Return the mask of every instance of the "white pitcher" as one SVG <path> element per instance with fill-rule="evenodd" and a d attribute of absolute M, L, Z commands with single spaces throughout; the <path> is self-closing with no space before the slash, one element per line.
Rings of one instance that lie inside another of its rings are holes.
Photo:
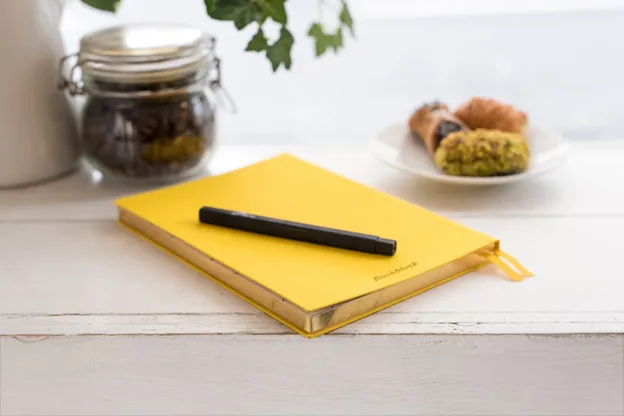
<path fill-rule="evenodd" d="M 65 96 L 57 87 L 57 77 L 59 61 L 64 53 L 60 24 L 64 0 L 0 0 L 0 58 L 0 188 L 23 186 L 49 180 L 70 172 L 79 164 L 80 152 L 76 127 L 70 104 Z"/>

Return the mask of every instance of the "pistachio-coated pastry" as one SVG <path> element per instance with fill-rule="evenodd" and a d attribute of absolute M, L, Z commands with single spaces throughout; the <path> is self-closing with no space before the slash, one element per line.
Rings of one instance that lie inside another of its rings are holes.
<path fill-rule="evenodd" d="M 529 163 L 530 155 L 525 137 L 521 134 L 505 132 L 498 130 L 477 129 L 472 131 L 463 131 L 452 133 L 442 140 L 435 154 L 434 160 L 437 168 L 447 174 L 455 176 L 488 177 L 516 174 L 525 171 Z"/>

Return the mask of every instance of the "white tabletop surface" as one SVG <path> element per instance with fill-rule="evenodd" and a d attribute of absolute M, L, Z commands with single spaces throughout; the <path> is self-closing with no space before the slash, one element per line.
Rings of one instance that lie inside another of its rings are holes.
<path fill-rule="evenodd" d="M 326 147 L 221 146 L 211 164 L 212 175 L 225 172 L 285 151 L 386 192 L 416 203 L 501 239 L 504 249 L 515 256 L 537 275 L 521 283 L 511 282 L 492 268 L 469 275 L 341 329 L 334 334 L 519 334 L 624 333 L 624 276 L 619 259 L 624 231 L 624 174 L 618 170 L 624 155 L 624 143 L 574 144 L 567 164 L 559 170 L 523 183 L 487 188 L 459 187 L 423 182 L 381 164 L 364 148 Z M 292 334 L 288 329 L 200 275 L 117 225 L 114 198 L 142 190 L 109 183 L 95 184 L 85 171 L 59 181 L 30 189 L 0 192 L 0 335 L 157 334 Z"/>

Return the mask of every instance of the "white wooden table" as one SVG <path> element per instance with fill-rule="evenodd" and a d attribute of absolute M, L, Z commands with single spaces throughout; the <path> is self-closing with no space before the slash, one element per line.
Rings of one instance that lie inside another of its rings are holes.
<path fill-rule="evenodd" d="M 528 182 L 501 188 L 455 188 L 418 181 L 379 163 L 363 149 L 331 147 L 222 147 L 213 161 L 211 172 L 220 173 L 286 151 L 369 185 L 424 206 L 501 238 L 506 248 L 538 275 L 522 283 L 512 283 L 491 269 L 469 275 L 316 340 L 306 340 L 115 224 L 114 198 L 137 190 L 109 184 L 94 185 L 85 172 L 43 187 L 0 193 L 0 415 L 153 415 L 308 414 L 537 415 L 624 415 L 624 270 L 622 260 L 624 225 L 624 144 L 612 143 L 575 144 L 568 164 L 560 170 Z"/>

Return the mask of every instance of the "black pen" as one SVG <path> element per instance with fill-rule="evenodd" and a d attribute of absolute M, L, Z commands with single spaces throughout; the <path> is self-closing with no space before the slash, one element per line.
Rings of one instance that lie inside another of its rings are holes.
<path fill-rule="evenodd" d="M 396 241 L 372 235 L 289 221 L 241 212 L 209 207 L 202 207 L 199 212 L 199 221 L 204 224 L 208 224 L 260 234 L 287 239 L 334 247 L 349 250 L 388 256 L 394 255 L 396 251 Z"/>

